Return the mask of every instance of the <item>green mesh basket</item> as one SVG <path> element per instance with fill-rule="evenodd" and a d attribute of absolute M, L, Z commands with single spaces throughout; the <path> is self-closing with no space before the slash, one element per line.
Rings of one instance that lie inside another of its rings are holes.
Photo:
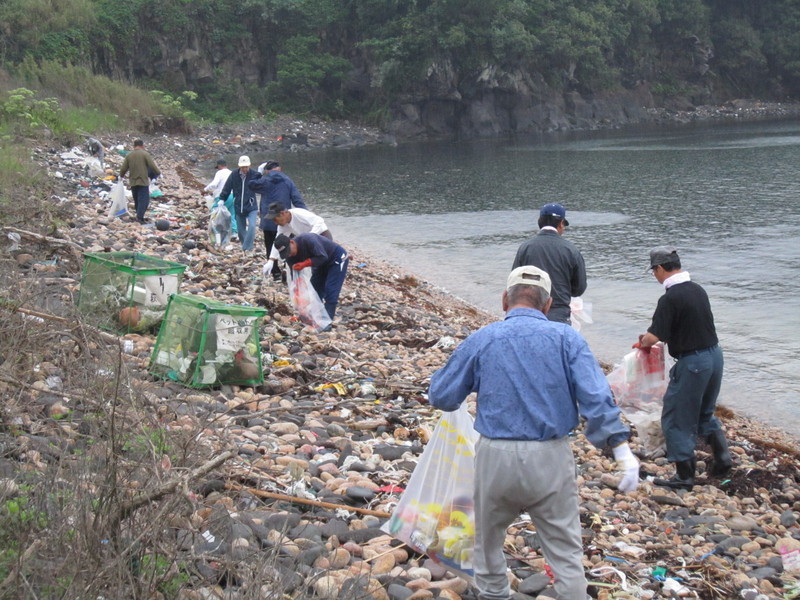
<path fill-rule="evenodd" d="M 185 266 L 181 264 L 132 252 L 116 252 L 112 253 L 85 253 L 78 306 L 87 319 L 101 328 L 121 333 L 154 331 L 163 318 L 170 295 L 178 292 Z"/>
<path fill-rule="evenodd" d="M 224 384 L 257 385 L 263 382 L 259 332 L 259 319 L 268 313 L 264 308 L 230 305 L 204 297 L 185 294 L 176 294 L 171 297 L 151 358 L 149 370 L 155 376 L 174 380 L 195 388 L 216 386 Z"/>

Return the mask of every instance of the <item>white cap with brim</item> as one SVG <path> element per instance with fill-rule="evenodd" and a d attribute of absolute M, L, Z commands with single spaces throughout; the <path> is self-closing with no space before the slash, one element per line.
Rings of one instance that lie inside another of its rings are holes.
<path fill-rule="evenodd" d="M 241 167 L 247 167 L 251 166 L 251 162 L 249 156 L 244 155 L 239 158 L 238 162 L 238 166 Z"/>
<path fill-rule="evenodd" d="M 531 285 L 541 287 L 549 294 L 551 290 L 551 281 L 549 275 L 544 271 L 534 266 L 522 266 L 515 269 L 509 274 L 507 284 L 507 290 L 516 285 Z"/>

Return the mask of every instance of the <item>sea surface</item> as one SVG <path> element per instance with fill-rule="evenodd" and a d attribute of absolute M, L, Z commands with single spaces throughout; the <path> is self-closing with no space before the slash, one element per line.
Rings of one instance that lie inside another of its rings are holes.
<path fill-rule="evenodd" d="M 708 291 L 726 361 L 720 403 L 800 437 L 800 298 L 797 274 L 800 267 L 800 120 L 788 122 L 700 125 L 669 129 L 578 133 L 498 140 L 430 142 L 279 155 L 285 172 L 294 179 L 310 208 L 325 218 L 335 238 L 352 251 L 355 264 L 371 255 L 393 263 L 500 317 L 500 297 L 518 245 L 537 231 L 538 207 L 552 201 L 565 205 L 570 226 L 564 235 L 583 252 L 590 284 L 582 299 L 591 307 L 593 323 L 581 329 L 599 359 L 617 364 L 648 325 L 662 288 L 646 270 L 650 247 L 667 244 L 677 246 L 684 268 Z"/>

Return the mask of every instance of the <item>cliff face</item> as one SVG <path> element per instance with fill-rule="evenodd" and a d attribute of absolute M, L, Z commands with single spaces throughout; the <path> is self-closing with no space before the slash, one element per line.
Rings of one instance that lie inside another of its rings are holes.
<path fill-rule="evenodd" d="M 510 134 L 522 134 L 617 125 L 641 121 L 649 118 L 645 109 L 654 107 L 654 100 L 647 84 L 641 84 L 634 89 L 585 95 L 573 90 L 558 90 L 546 84 L 540 75 L 523 72 L 503 72 L 493 67 L 487 67 L 468 85 L 457 86 L 454 80 L 447 82 L 440 77 L 429 79 L 428 93 L 400 101 L 393 108 L 393 118 L 390 129 L 398 136 L 409 137 L 426 135 L 443 136 L 454 135 L 465 138 L 492 137 Z"/>
<path fill-rule="evenodd" d="M 415 86 L 413 91 L 395 99 L 390 105 L 387 129 L 398 138 L 433 137 L 473 138 L 614 126 L 647 119 L 646 109 L 657 106 L 648 84 L 642 83 L 631 89 L 594 93 L 580 92 L 565 84 L 561 90 L 549 85 L 540 74 L 519 70 L 510 72 L 489 64 L 478 72 L 467 75 L 459 73 L 447 60 L 430 66 L 424 80 Z M 108 73 L 123 73 L 131 80 L 161 81 L 168 89 L 196 89 L 211 82 L 230 82 L 232 94 L 243 85 L 256 89 L 275 79 L 276 58 L 264 44 L 259 47 L 255 34 L 226 41 L 223 50 L 201 26 L 184 36 L 153 36 L 149 43 L 138 45 L 134 54 L 121 54 L 117 61 L 109 54 L 98 53 L 98 70 Z M 371 72 L 375 68 L 362 56 L 358 56 L 346 87 L 348 93 L 362 100 L 375 93 Z"/>

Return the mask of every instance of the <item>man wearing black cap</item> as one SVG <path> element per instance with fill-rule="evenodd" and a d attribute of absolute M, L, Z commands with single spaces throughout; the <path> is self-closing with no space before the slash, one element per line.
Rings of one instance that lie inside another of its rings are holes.
<path fill-rule="evenodd" d="M 562 238 L 565 228 L 568 224 L 565 207 L 556 203 L 549 203 L 541 208 L 538 223 L 540 230 L 537 235 L 523 243 L 518 249 L 512 268 L 529 265 L 543 269 L 551 277 L 553 304 L 547 316 L 549 320 L 570 324 L 571 311 L 570 306 L 571 296 L 579 297 L 585 292 L 587 284 L 584 259 L 576 247 Z"/>
<path fill-rule="evenodd" d="M 284 259 L 296 272 L 308 267 L 312 267 L 311 284 L 323 302 L 329 316 L 333 321 L 342 285 L 346 276 L 349 259 L 346 251 L 340 246 L 331 240 L 315 233 L 303 233 L 291 239 L 283 234 L 278 235 L 274 242 L 274 248 L 278 251 L 280 258 Z"/>
<path fill-rule="evenodd" d="M 693 486 L 696 466 L 695 447 L 697 437 L 705 437 L 712 449 L 714 458 L 710 473 L 715 476 L 724 476 L 732 469 L 732 461 L 724 433 L 714 412 L 723 374 L 723 354 L 719 345 L 709 300 L 705 290 L 691 279 L 689 273 L 682 270 L 679 257 L 674 247 L 657 247 L 650 250 L 650 268 L 658 281 L 666 290 L 659 300 L 649 328 L 633 346 L 647 350 L 659 341 L 667 343 L 669 352 L 677 361 L 670 371 L 670 380 L 663 401 L 661 422 L 666 441 L 667 459 L 676 464 L 676 475 L 669 479 L 655 479 L 655 484 L 676 489 L 689 489 Z"/>
<path fill-rule="evenodd" d="M 250 189 L 261 195 L 259 210 L 261 217 L 260 227 L 263 231 L 266 251 L 269 257 L 277 232 L 277 226 L 272 219 L 267 217 L 270 205 L 276 202 L 280 203 L 286 210 L 294 207 L 306 209 L 307 207 L 293 181 L 283 173 L 279 163 L 271 159 L 263 164 L 263 171 L 260 165 L 258 170 L 263 172 L 262 176 L 250 183 Z M 272 278 L 277 281 L 281 281 L 281 272 L 276 262 L 272 264 Z"/>
<path fill-rule="evenodd" d="M 323 218 L 307 210 L 300 208 L 286 209 L 282 203 L 275 202 L 270 205 L 264 218 L 273 220 L 277 227 L 277 233 L 292 237 L 304 233 L 315 233 L 332 240 L 332 236 Z M 274 245 L 263 268 L 264 277 L 273 271 L 274 265 L 280 256 Z"/>

